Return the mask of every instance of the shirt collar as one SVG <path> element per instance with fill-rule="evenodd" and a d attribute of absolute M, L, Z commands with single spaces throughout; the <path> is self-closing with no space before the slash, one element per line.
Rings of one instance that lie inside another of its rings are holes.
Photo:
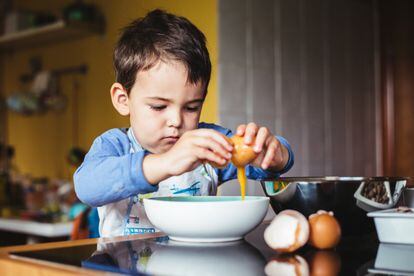
<path fill-rule="evenodd" d="M 128 137 L 132 148 L 133 148 L 134 152 L 136 152 L 144 150 L 142 146 L 139 143 L 135 137 L 134 133 L 133 132 L 132 127 L 130 127 L 127 132 Z"/>

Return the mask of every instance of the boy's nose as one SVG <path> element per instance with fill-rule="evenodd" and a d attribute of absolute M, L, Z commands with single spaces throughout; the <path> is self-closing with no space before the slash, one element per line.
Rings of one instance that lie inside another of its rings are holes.
<path fill-rule="evenodd" d="M 167 125 L 170 127 L 176 127 L 176 128 L 180 127 L 182 122 L 181 113 L 179 112 L 172 112 L 168 118 Z"/>

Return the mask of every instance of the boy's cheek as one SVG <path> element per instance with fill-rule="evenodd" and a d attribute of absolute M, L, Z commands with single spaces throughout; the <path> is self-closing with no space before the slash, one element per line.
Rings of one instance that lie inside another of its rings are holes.
<path fill-rule="evenodd" d="M 198 128 L 198 125 L 200 117 L 199 115 L 195 115 L 197 116 L 193 116 L 186 118 L 185 130 L 187 131 L 189 130 L 193 130 Z"/>

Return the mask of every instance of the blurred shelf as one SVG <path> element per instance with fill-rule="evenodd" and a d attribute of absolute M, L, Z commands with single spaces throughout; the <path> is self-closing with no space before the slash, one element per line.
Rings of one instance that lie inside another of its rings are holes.
<path fill-rule="evenodd" d="M 0 37 L 0 51 L 4 51 L 15 50 L 40 46 L 52 43 L 76 39 L 95 34 L 100 34 L 103 30 L 103 25 L 99 22 L 74 22 L 68 23 L 63 20 L 56 21 L 57 22 L 39 27 L 32 28 L 13 33 L 6 34 Z"/>
<path fill-rule="evenodd" d="M 52 223 L 44 223 L 32 221 L 15 219 L 8 219 L 0 218 L 0 230 L 31 235 L 52 238 L 57 237 L 70 236 L 71 231 L 73 223 L 72 222 Z"/>

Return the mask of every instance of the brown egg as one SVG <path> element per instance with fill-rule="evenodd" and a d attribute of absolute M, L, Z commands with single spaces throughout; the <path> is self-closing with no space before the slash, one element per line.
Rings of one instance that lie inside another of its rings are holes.
<path fill-rule="evenodd" d="M 339 224 L 332 212 L 321 211 L 316 212 L 316 214 L 312 214 L 309 218 L 310 235 L 309 236 L 309 244 L 319 249 L 325 249 L 332 248 L 336 246 L 340 240 L 341 234 L 341 229 Z"/>
<path fill-rule="evenodd" d="M 312 253 L 307 259 L 309 263 L 311 273 L 309 275 L 316 276 L 332 276 L 339 275 L 341 267 L 341 260 L 339 255 L 335 251 L 327 250 L 319 250 Z"/>
<path fill-rule="evenodd" d="M 234 147 L 231 160 L 233 164 L 237 167 L 244 167 L 248 164 L 252 162 L 257 156 L 258 154 L 253 150 L 252 146 L 248 145 L 247 145 L 243 142 L 244 138 L 240 136 L 234 135 L 236 136 L 231 137 Z M 251 144 L 254 144 L 254 140 L 253 143 Z"/>

